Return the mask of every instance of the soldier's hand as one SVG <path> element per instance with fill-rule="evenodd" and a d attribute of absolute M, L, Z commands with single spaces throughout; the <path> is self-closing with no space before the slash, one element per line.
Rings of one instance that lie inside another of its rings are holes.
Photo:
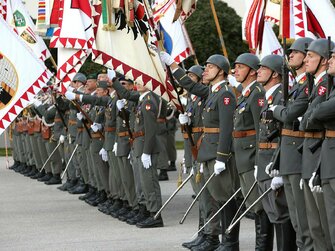
<path fill-rule="evenodd" d="M 115 154 L 116 156 L 117 150 L 117 142 L 115 142 L 113 146 L 112 152 L 116 153 Z"/>
<path fill-rule="evenodd" d="M 272 190 L 276 190 L 283 186 L 284 185 L 283 180 L 281 176 L 277 177 L 274 177 L 271 182 L 271 186 Z"/>
<path fill-rule="evenodd" d="M 322 193 L 323 191 L 321 185 L 322 184 L 316 184 L 316 181 L 317 177 L 316 172 L 313 172 L 312 176 L 309 181 L 309 186 L 311 190 L 311 192 Z"/>
<path fill-rule="evenodd" d="M 302 179 L 301 178 L 299 184 L 300 190 L 303 190 L 304 184 L 304 180 Z"/>
<path fill-rule="evenodd" d="M 216 160 L 214 166 L 214 171 L 216 175 L 218 175 L 223 171 L 227 168 L 226 167 L 225 163 L 220 161 Z"/>
<path fill-rule="evenodd" d="M 182 114 L 179 114 L 179 117 L 178 118 L 181 125 L 190 124 L 191 121 L 189 117 L 186 113 Z"/>
<path fill-rule="evenodd" d="M 278 105 L 274 105 L 270 107 L 269 106 L 269 110 L 274 111 L 277 106 Z"/>
<path fill-rule="evenodd" d="M 76 114 L 77 119 L 81 121 L 83 118 L 84 117 L 82 113 L 80 112 Z"/>
<path fill-rule="evenodd" d="M 99 151 L 99 154 L 101 157 L 103 161 L 107 162 L 108 160 L 108 155 L 107 151 L 103 148 Z"/>
<path fill-rule="evenodd" d="M 62 144 L 63 144 L 65 140 L 65 136 L 64 135 L 60 135 L 59 139 L 59 143 Z"/>
<path fill-rule="evenodd" d="M 151 156 L 152 155 L 148 154 L 143 153 L 141 157 L 141 159 L 143 166 L 145 169 L 149 169 L 152 164 L 151 161 Z"/>
<path fill-rule="evenodd" d="M 228 81 L 230 85 L 236 88 L 241 84 L 241 83 L 237 81 L 235 77 L 233 75 L 229 74 L 227 78 L 228 78 Z"/>
<path fill-rule="evenodd" d="M 254 167 L 254 176 L 255 180 L 257 180 L 258 168 L 258 167 L 256 164 Z"/>
<path fill-rule="evenodd" d="M 173 58 L 166 52 L 165 51 L 161 51 L 160 54 L 160 58 L 163 63 L 169 66 L 175 62 Z"/>
<path fill-rule="evenodd" d="M 119 111 L 123 108 L 124 108 L 126 104 L 126 100 L 124 99 L 120 99 L 122 100 L 117 100 L 116 105 Z"/>
<path fill-rule="evenodd" d="M 97 132 L 102 129 L 102 125 L 98 123 L 94 123 L 91 125 L 91 129 L 95 132 Z"/>
<path fill-rule="evenodd" d="M 70 91 L 66 91 L 65 93 L 65 97 L 69 100 L 71 100 L 69 101 L 75 100 L 76 94 Z"/>
<path fill-rule="evenodd" d="M 279 170 L 275 169 L 272 169 L 273 165 L 273 162 L 271 162 L 266 166 L 265 171 L 269 176 L 273 178 L 274 177 L 279 176 Z"/>

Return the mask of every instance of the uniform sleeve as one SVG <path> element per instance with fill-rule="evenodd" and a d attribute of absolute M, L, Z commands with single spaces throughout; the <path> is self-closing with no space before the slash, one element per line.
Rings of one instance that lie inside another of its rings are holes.
<path fill-rule="evenodd" d="M 99 97 L 90 95 L 84 94 L 82 98 L 82 102 L 85 104 L 90 104 L 94 106 L 107 106 L 108 103 L 110 99 L 110 97 L 108 96 Z"/>
<path fill-rule="evenodd" d="M 263 92 L 258 91 L 253 97 L 251 101 L 251 104 L 250 109 L 252 114 L 254 125 L 256 132 L 260 131 L 259 130 L 259 126 L 260 116 L 261 110 L 265 102 L 265 93 Z M 257 132 L 256 134 L 256 142 L 258 142 L 258 134 Z"/>
<path fill-rule="evenodd" d="M 319 104 L 313 110 L 309 120 L 313 121 L 315 119 L 321 121 L 325 121 L 330 120 L 335 118 L 335 98 L 328 100 Z"/>
<path fill-rule="evenodd" d="M 219 140 L 217 151 L 217 161 L 227 162 L 231 156 L 232 137 L 233 125 L 233 118 L 234 112 L 236 105 L 236 100 L 233 94 L 229 91 L 225 91 L 218 100 L 219 118 L 220 125 Z"/>
<path fill-rule="evenodd" d="M 156 140 L 157 128 L 158 128 L 157 123 L 157 108 L 152 101 L 148 100 L 147 100 L 142 103 L 142 111 L 144 123 L 144 142 L 143 153 L 150 154 L 154 152 L 154 148 L 158 146 L 156 144 Z"/>
<path fill-rule="evenodd" d="M 180 68 L 179 69 L 173 73 L 173 74 L 176 79 L 181 86 L 191 93 L 199 97 L 207 97 L 209 93 L 209 87 L 199 83 L 193 82 L 188 76 L 185 71 Z"/>
<path fill-rule="evenodd" d="M 120 99 L 124 99 L 122 98 L 136 102 L 139 100 L 140 94 L 138 92 L 134 91 L 130 91 L 125 88 L 120 82 L 116 80 L 113 84 L 113 87 L 117 93 L 119 95 Z"/>

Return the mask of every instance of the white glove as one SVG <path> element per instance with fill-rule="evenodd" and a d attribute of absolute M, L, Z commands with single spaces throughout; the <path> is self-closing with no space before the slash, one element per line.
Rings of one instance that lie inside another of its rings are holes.
<path fill-rule="evenodd" d="M 257 179 L 258 167 L 256 164 L 254 167 L 254 177 L 256 181 Z"/>
<path fill-rule="evenodd" d="M 107 152 L 103 147 L 99 152 L 99 154 L 101 157 L 103 161 L 107 162 L 108 160 L 108 156 Z"/>
<path fill-rule="evenodd" d="M 299 117 L 297 118 L 300 123 L 302 121 L 302 117 Z"/>
<path fill-rule="evenodd" d="M 91 129 L 95 132 L 97 132 L 102 129 L 102 125 L 98 123 L 96 123 L 94 122 L 92 126 L 91 124 Z"/>
<path fill-rule="evenodd" d="M 65 97 L 69 100 L 72 101 L 70 100 L 75 100 L 76 94 L 70 91 L 66 91 L 65 93 Z"/>
<path fill-rule="evenodd" d="M 300 190 L 303 190 L 304 184 L 303 178 L 302 180 L 301 178 L 299 184 Z"/>
<path fill-rule="evenodd" d="M 65 136 L 64 135 L 60 135 L 59 139 L 59 143 L 62 144 L 63 144 L 65 140 Z"/>
<path fill-rule="evenodd" d="M 77 119 L 81 121 L 84 117 L 82 113 L 80 112 L 76 114 Z"/>
<path fill-rule="evenodd" d="M 269 107 L 269 110 L 274 111 L 277 105 L 272 105 L 274 106 Z"/>
<path fill-rule="evenodd" d="M 143 167 L 146 169 L 150 168 L 151 164 L 152 166 L 151 160 L 151 156 L 152 155 L 148 154 L 143 153 L 141 157 L 141 160 L 143 164 Z"/>
<path fill-rule="evenodd" d="M 161 51 L 160 54 L 160 58 L 163 63 L 169 66 L 175 62 L 173 58 L 166 52 L 165 51 Z"/>
<path fill-rule="evenodd" d="M 228 78 L 228 81 L 230 85 L 236 88 L 241 84 L 241 83 L 237 81 L 235 77 L 233 75 L 229 74 L 227 78 Z"/>
<path fill-rule="evenodd" d="M 119 111 L 123 108 L 124 108 L 126 104 L 126 100 L 124 99 L 120 99 L 122 100 L 117 100 L 116 105 Z"/>
<path fill-rule="evenodd" d="M 319 185 L 314 186 L 313 183 L 314 180 L 316 175 L 316 172 L 313 172 L 312 176 L 309 181 L 309 186 L 312 192 L 321 193 L 323 192 L 322 187 Z"/>
<path fill-rule="evenodd" d="M 202 173 L 203 173 L 204 169 L 203 171 L 203 163 L 201 163 L 200 166 L 199 172 Z"/>
<path fill-rule="evenodd" d="M 190 124 L 191 121 L 189 117 L 186 113 L 182 114 L 179 114 L 179 117 L 178 118 L 181 125 Z"/>
<path fill-rule="evenodd" d="M 41 104 L 42 106 L 42 103 L 39 99 L 35 98 L 33 102 L 34 107 L 36 108 L 40 106 Z"/>
<path fill-rule="evenodd" d="M 194 175 L 194 169 L 195 168 L 191 167 L 190 175 Z"/>
<path fill-rule="evenodd" d="M 216 160 L 214 166 L 214 171 L 216 175 L 218 175 L 223 171 L 227 168 L 226 167 L 225 163 L 220 161 Z"/>
<path fill-rule="evenodd" d="M 283 180 L 284 179 L 280 176 L 278 177 L 274 177 L 271 182 L 271 186 L 272 190 L 276 190 L 283 186 L 284 185 Z"/>
<path fill-rule="evenodd" d="M 272 169 L 271 168 L 273 164 L 273 162 L 271 162 L 266 166 L 265 170 L 266 174 L 267 174 L 271 177 L 273 178 L 274 177 L 279 176 L 279 170 L 275 169 L 270 170 Z"/>
<path fill-rule="evenodd" d="M 117 151 L 117 142 L 115 142 L 113 146 L 113 148 L 112 153 L 113 151 L 116 155 Z"/>
<path fill-rule="evenodd" d="M 182 105 L 185 106 L 187 105 L 188 101 L 189 100 L 185 97 L 181 96 L 180 99 Z"/>

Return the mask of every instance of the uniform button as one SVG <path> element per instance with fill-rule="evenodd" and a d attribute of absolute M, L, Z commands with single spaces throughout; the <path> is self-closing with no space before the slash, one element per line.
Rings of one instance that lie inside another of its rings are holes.
<path fill-rule="evenodd" d="M 250 145 L 250 147 L 253 147 L 253 145 Z"/>

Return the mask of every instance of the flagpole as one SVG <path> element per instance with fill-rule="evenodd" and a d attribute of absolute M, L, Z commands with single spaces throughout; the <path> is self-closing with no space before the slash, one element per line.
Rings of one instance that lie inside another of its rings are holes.
<path fill-rule="evenodd" d="M 212 0 L 210 0 L 210 4 L 211 6 L 212 12 L 216 27 L 220 41 L 222 49 L 224 56 L 228 58 L 228 54 L 226 48 L 223 38 L 222 32 L 220 27 L 218 19 L 215 8 L 214 1 Z"/>

